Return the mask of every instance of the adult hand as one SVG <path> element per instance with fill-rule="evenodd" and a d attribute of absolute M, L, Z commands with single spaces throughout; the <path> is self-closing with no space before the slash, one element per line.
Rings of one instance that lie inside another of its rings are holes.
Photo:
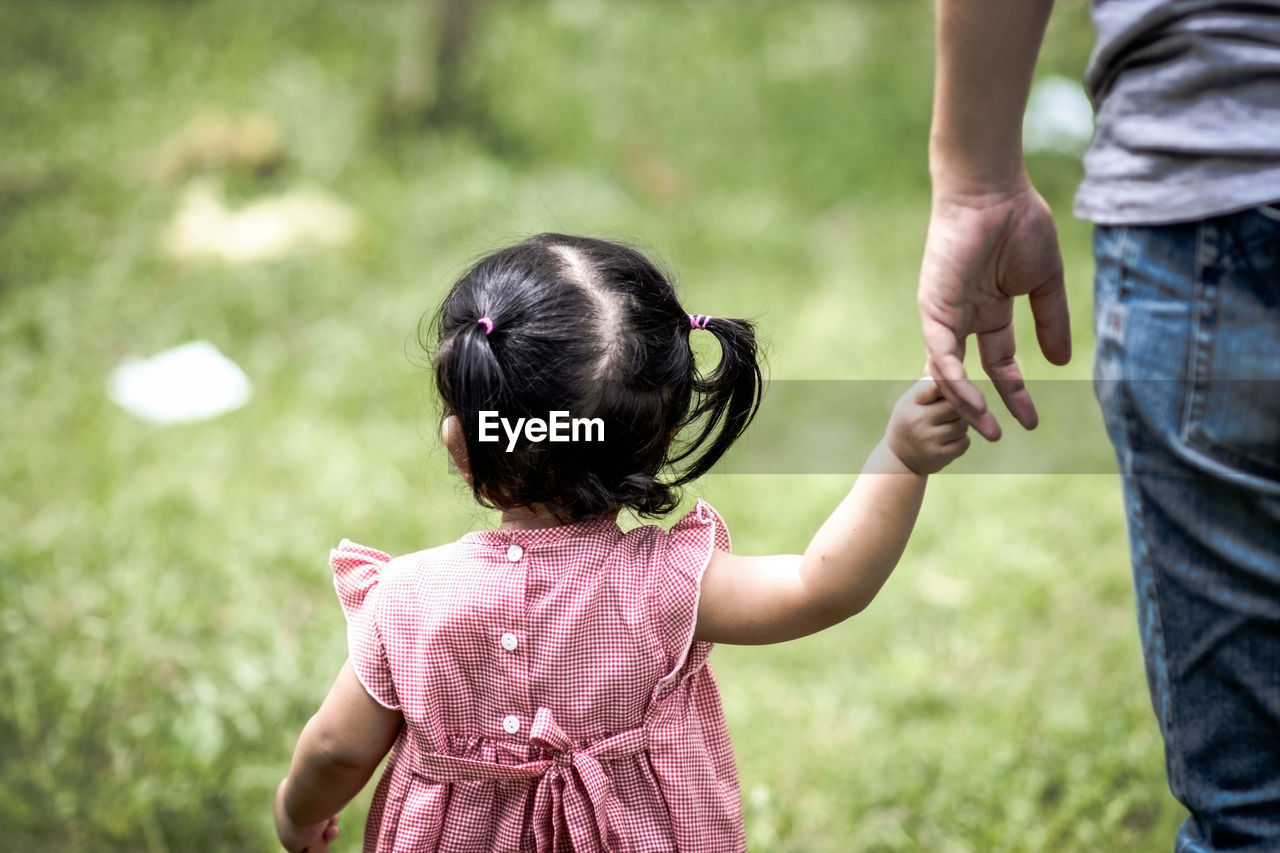
<path fill-rule="evenodd" d="M 918 291 L 918 301 L 930 373 L 961 416 L 989 441 L 997 440 L 1002 433 L 981 392 L 969 381 L 963 363 L 967 336 L 976 335 L 982 366 L 1011 413 L 1025 429 L 1034 429 L 1039 420 L 1016 360 L 1012 301 L 1019 296 L 1029 296 L 1040 348 L 1051 364 L 1067 364 L 1071 353 L 1069 317 L 1057 231 L 1050 210 L 1035 188 L 1026 179 L 1006 190 L 939 188 L 936 184 Z"/>

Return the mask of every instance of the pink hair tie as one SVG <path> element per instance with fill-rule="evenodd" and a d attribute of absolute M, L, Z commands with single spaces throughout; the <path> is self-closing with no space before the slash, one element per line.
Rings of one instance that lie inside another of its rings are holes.
<path fill-rule="evenodd" d="M 705 330 L 712 317 L 711 315 L 695 315 L 692 314 L 688 315 L 690 323 L 692 329 L 701 329 Z"/>
<path fill-rule="evenodd" d="M 486 336 L 492 333 L 494 325 L 491 319 L 487 317 L 482 317 L 477 320 L 478 324 L 484 327 Z"/>

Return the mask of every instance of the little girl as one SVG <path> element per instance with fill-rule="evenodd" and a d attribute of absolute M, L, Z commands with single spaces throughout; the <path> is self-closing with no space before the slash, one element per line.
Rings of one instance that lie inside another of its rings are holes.
<path fill-rule="evenodd" d="M 762 389 L 753 328 L 746 322 L 684 312 L 668 279 L 638 251 L 615 242 L 551 234 L 538 236 L 482 259 L 456 283 L 439 312 L 433 368 L 445 409 L 442 440 L 479 503 L 502 511 L 500 528 L 467 534 L 455 543 L 396 558 L 344 540 L 329 558 L 349 628 L 349 657 L 325 701 L 303 730 L 274 808 L 279 838 L 288 851 L 325 851 L 338 832 L 336 814 L 360 789 L 390 750 L 367 823 L 365 851 L 637 851 L 740 851 L 746 849 L 737 776 L 718 693 L 707 659 L 714 642 L 764 645 L 809 635 L 862 610 L 879 591 L 906 546 L 927 479 L 968 447 L 964 424 L 926 379 L 901 398 L 854 488 L 813 537 L 804 555 L 744 556 L 731 553 L 727 528 L 704 501 L 666 532 L 654 524 L 623 532 L 614 519 L 624 509 L 655 517 L 676 507 L 679 487 L 707 472 L 753 420 Z M 689 340 L 698 331 L 716 338 L 721 358 L 708 375 L 698 370 Z"/>

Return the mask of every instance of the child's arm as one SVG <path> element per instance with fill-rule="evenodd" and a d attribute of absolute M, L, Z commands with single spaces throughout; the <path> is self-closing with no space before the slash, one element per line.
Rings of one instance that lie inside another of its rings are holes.
<path fill-rule="evenodd" d="M 337 834 L 336 813 L 361 790 L 397 738 L 403 723 L 402 714 L 379 705 L 365 690 L 347 661 L 321 707 L 305 726 L 296 746 L 288 776 L 277 789 L 275 812 L 277 832 L 283 847 L 294 852 L 322 853 Z"/>
<path fill-rule="evenodd" d="M 703 577 L 695 636 L 696 640 L 740 644 L 766 644 L 802 637 L 835 624 L 864 609 L 878 592 L 902 554 L 917 517 L 928 474 L 936 472 L 963 453 L 969 444 L 965 424 L 950 404 L 939 395 L 931 379 L 919 382 L 897 403 L 885 437 L 873 451 L 851 491 L 813 537 L 804 555 L 747 557 L 714 550 Z"/>

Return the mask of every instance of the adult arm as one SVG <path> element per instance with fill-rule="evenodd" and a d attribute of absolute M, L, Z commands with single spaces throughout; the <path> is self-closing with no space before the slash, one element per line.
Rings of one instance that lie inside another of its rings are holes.
<path fill-rule="evenodd" d="M 965 420 L 989 441 L 1000 437 L 1000 428 L 979 390 L 968 380 L 963 363 L 967 337 L 976 334 L 982 366 L 1010 411 L 1024 428 L 1034 428 L 1039 420 L 1014 355 L 1013 298 L 1028 295 L 1042 352 L 1053 364 L 1065 364 L 1070 358 L 1069 318 L 1056 228 L 1049 208 L 1028 179 L 1022 155 L 1021 126 L 1034 66 L 1053 0 L 938 0 L 935 88 L 929 158 L 933 189 L 930 221 L 919 282 L 918 301 L 930 371 Z"/>

